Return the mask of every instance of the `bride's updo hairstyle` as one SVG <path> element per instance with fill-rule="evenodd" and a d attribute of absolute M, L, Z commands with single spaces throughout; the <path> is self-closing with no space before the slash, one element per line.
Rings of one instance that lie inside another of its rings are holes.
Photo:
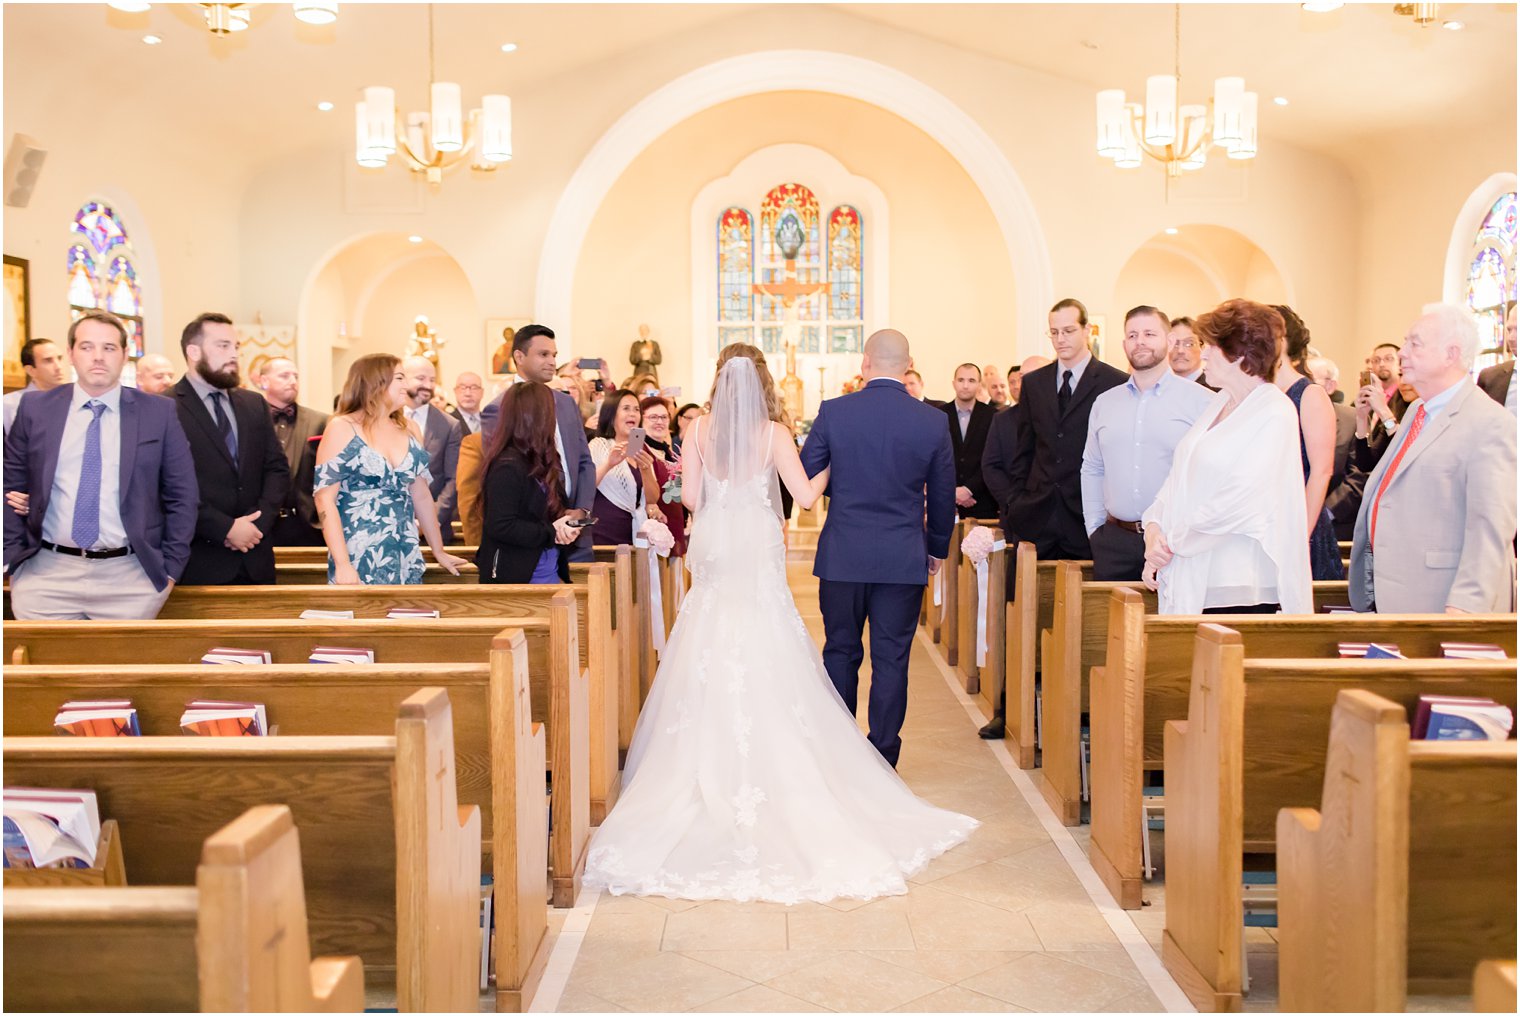
<path fill-rule="evenodd" d="M 744 357 L 753 361 L 758 376 L 768 418 L 773 422 L 786 423 L 773 377 L 769 371 L 763 351 L 757 347 L 743 343 L 732 343 L 721 350 L 717 361 L 713 386 L 704 410 L 711 413 L 713 397 L 716 393 L 718 380 L 726 363 L 737 357 Z"/>

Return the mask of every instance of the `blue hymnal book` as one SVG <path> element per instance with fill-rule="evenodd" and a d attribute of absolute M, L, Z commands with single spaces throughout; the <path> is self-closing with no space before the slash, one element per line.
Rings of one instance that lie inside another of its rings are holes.
<path fill-rule="evenodd" d="M 1395 646 L 1384 644 L 1371 643 L 1364 656 L 1365 659 L 1406 659 Z"/>
<path fill-rule="evenodd" d="M 33 868 L 29 846 L 19 828 L 9 817 L 3 819 L 3 838 L 4 868 Z"/>

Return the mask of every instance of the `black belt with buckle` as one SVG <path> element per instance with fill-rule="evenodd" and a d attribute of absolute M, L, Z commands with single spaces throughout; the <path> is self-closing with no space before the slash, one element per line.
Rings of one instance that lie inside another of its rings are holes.
<path fill-rule="evenodd" d="M 1140 522 L 1121 520 L 1110 514 L 1106 517 L 1108 523 L 1130 532 L 1143 535 L 1143 524 Z"/>
<path fill-rule="evenodd" d="M 127 556 L 132 552 L 129 546 L 105 550 L 89 550 L 76 547 L 62 546 L 43 540 L 40 544 L 42 549 L 65 555 L 85 558 L 91 560 L 110 559 Z"/>

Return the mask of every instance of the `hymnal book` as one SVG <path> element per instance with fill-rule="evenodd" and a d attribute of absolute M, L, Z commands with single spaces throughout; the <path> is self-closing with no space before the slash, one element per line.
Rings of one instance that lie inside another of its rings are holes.
<path fill-rule="evenodd" d="M 315 664 L 371 664 L 375 662 L 373 649 L 336 647 L 328 646 L 316 646 L 311 652 L 308 662 Z"/>
<path fill-rule="evenodd" d="M 109 700 L 79 700 L 66 702 L 60 708 L 54 719 L 55 733 L 74 736 L 141 736 L 141 732 L 137 712 L 129 699 L 113 699 Z"/>
<path fill-rule="evenodd" d="M 84 790 L 5 788 L 3 792 L 4 866 L 19 868 L 63 867 L 88 868 L 94 864 L 101 829 L 95 791 Z"/>
<path fill-rule="evenodd" d="M 494 886 L 492 875 L 482 874 L 480 887 L 481 895 L 480 923 L 481 939 L 479 988 L 484 991 L 488 988 L 491 974 L 491 943 L 494 928 L 493 909 Z"/>
<path fill-rule="evenodd" d="M 338 610 L 304 609 L 299 616 L 301 620 L 353 620 L 355 616 L 353 610 Z"/>
<path fill-rule="evenodd" d="M 1491 644 L 1456 642 L 1441 642 L 1442 657 L 1452 659 L 1508 659 L 1507 655 L 1503 649 L 1497 645 Z"/>
<path fill-rule="evenodd" d="M 1476 740 L 1505 741 L 1513 728 L 1514 718 L 1508 707 L 1495 703 L 1491 699 L 1448 696 L 1422 696 L 1417 714 L 1415 737 L 1427 740 Z M 1418 725 L 1423 717 L 1423 729 Z"/>
<path fill-rule="evenodd" d="M 181 733 L 199 736 L 264 736 L 269 732 L 265 707 L 262 703 L 238 702 L 211 700 L 191 700 L 180 718 Z"/>
<path fill-rule="evenodd" d="M 1348 604 L 1328 604 L 1323 606 L 1323 612 L 1329 614 L 1351 614 L 1357 612 Z"/>
<path fill-rule="evenodd" d="M 435 609 L 393 607 L 387 612 L 386 619 L 433 619 L 440 618 L 440 612 Z"/>
<path fill-rule="evenodd" d="M 1338 654 L 1340 658 L 1347 659 L 1351 658 L 1396 659 L 1401 659 L 1405 658 L 1400 652 L 1397 644 L 1387 643 L 1375 643 L 1343 642 L 1338 644 Z"/>
<path fill-rule="evenodd" d="M 221 647 L 217 647 L 206 653 L 200 661 L 204 664 L 272 664 L 272 656 L 268 651 Z"/>

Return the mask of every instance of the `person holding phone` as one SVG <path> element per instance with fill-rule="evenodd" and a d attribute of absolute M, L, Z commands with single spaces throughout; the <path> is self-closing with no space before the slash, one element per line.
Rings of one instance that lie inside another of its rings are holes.
<path fill-rule="evenodd" d="M 590 443 L 590 453 L 596 469 L 597 486 L 593 514 L 597 519 L 593 531 L 593 545 L 631 544 L 634 536 L 647 517 L 646 506 L 660 501 L 661 489 L 655 473 L 653 456 L 645 446 L 646 434 L 641 425 L 640 399 L 631 390 L 617 390 L 607 395 L 598 418 L 597 435 Z"/>
<path fill-rule="evenodd" d="M 476 557 L 481 583 L 549 584 L 570 582 L 567 558 L 561 549 L 577 540 L 581 529 L 573 525 L 578 513 L 568 504 L 555 443 L 556 412 L 552 392 L 545 384 L 526 381 L 507 390 L 500 404 L 500 415 L 487 446 L 480 467 L 483 514 L 481 540 Z"/>

